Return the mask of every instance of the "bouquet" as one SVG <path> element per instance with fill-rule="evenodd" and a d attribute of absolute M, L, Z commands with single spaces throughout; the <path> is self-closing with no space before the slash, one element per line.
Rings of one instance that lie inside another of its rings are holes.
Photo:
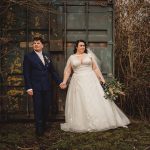
<path fill-rule="evenodd" d="M 125 95 L 125 92 L 124 94 L 123 89 L 124 85 L 120 83 L 117 79 L 113 79 L 113 80 L 106 82 L 105 84 L 101 83 L 102 86 L 104 90 L 105 94 L 104 98 L 105 96 L 105 98 L 113 101 L 117 100 L 118 96 L 121 95 Z"/>

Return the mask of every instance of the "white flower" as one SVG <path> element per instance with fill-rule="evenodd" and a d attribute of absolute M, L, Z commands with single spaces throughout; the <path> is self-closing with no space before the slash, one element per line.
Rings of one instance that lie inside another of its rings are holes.
<path fill-rule="evenodd" d="M 44 56 L 47 62 L 50 63 L 50 59 L 46 56 Z"/>

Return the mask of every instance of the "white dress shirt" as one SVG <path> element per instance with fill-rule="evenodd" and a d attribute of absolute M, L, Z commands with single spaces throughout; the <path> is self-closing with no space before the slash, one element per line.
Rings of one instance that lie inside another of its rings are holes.
<path fill-rule="evenodd" d="M 44 57 L 43 56 L 42 51 L 39 52 L 35 51 L 35 52 L 38 56 L 44 65 L 45 65 Z"/>

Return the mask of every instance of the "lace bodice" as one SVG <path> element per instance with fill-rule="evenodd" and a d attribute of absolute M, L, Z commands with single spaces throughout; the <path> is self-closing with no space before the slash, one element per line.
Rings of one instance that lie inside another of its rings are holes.
<path fill-rule="evenodd" d="M 76 54 L 72 55 L 71 55 L 69 59 L 69 63 L 70 63 L 74 73 L 81 73 L 85 71 L 91 71 L 92 69 L 92 59 L 89 54 L 83 54 L 82 60 L 80 60 Z"/>

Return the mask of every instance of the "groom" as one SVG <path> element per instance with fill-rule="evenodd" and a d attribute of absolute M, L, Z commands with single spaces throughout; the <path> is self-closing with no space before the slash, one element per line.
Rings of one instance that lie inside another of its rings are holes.
<path fill-rule="evenodd" d="M 25 83 L 25 87 L 28 94 L 28 95 L 32 96 L 33 100 L 34 108 L 34 114 L 36 130 L 36 134 L 39 136 L 43 135 L 44 133 L 44 131 L 48 117 L 49 108 L 51 100 L 51 94 L 50 96 L 51 90 L 50 80 L 49 77 L 49 72 L 52 76 L 52 77 L 61 88 L 61 81 L 53 66 L 51 59 L 43 52 L 43 39 L 40 37 L 35 37 L 33 40 L 33 50 L 32 52 L 25 55 L 23 65 L 23 71 Z"/>

